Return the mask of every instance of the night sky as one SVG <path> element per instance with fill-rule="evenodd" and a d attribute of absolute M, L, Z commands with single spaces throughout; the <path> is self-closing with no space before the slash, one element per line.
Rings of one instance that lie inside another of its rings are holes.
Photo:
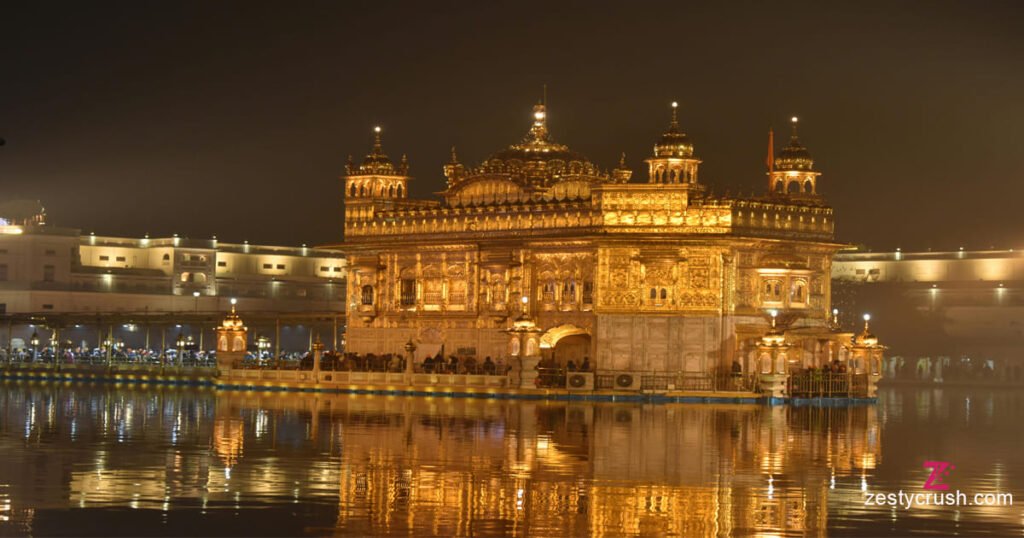
<path fill-rule="evenodd" d="M 260 6 L 247 2 L 93 4 L 20 2 L 0 9 L 0 137 L 0 199 L 41 198 L 51 223 L 103 234 L 207 237 L 272 244 L 333 243 L 342 237 L 342 170 L 348 153 L 358 160 L 369 150 L 373 125 L 383 126 L 385 149 L 395 160 L 407 152 L 414 177 L 413 195 L 422 196 L 444 189 L 441 168 L 454 144 L 463 162 L 474 164 L 525 135 L 543 84 L 548 86 L 549 125 L 555 139 L 610 169 L 624 150 L 636 181 L 646 181 L 643 160 L 669 120 L 669 101 L 680 101 L 680 121 L 702 159 L 701 180 L 718 192 L 763 193 L 767 129 L 774 125 L 779 143 L 788 140 L 788 117 L 801 117 L 801 137 L 823 175 L 818 186 L 837 213 L 839 239 L 880 249 L 1023 247 L 1024 236 L 1024 3 L 787 3 L 619 3 L 617 8 L 596 8 L 594 3 L 386 3 L 292 2 Z"/>

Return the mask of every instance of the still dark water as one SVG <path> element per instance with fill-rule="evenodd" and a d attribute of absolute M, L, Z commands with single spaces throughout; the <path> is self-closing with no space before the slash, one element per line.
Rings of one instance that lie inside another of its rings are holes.
<path fill-rule="evenodd" d="M 0 535 L 227 535 L 652 536 L 1023 535 L 1024 525 L 1024 395 L 1015 391 L 885 390 L 878 405 L 834 408 L 742 405 L 665 405 L 516 402 L 446 398 L 228 393 L 198 390 L 20 383 L 0 383 Z M 966 493 L 1012 493 L 1016 502 L 1012 507 L 865 507 L 864 492 L 920 492 L 929 472 L 921 466 L 925 460 L 947 460 L 957 467 L 945 481 Z"/>

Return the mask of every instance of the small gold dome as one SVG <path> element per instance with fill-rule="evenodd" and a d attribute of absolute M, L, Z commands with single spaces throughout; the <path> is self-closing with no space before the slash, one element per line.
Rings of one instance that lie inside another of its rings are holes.
<path fill-rule="evenodd" d="M 878 338 L 874 335 L 869 332 L 864 331 L 855 338 L 855 342 L 860 345 L 869 346 L 874 346 L 878 345 Z"/>
<path fill-rule="evenodd" d="M 225 317 L 220 328 L 228 330 L 245 330 L 245 326 L 243 320 L 237 315 L 234 304 L 232 307 L 231 312 Z"/>
<path fill-rule="evenodd" d="M 762 343 L 767 346 L 781 346 L 785 344 L 785 338 L 784 334 L 774 328 L 771 330 L 762 337 Z"/>
<path fill-rule="evenodd" d="M 781 149 L 777 157 L 774 162 L 775 169 L 783 171 L 791 170 L 795 171 L 800 170 L 812 170 L 814 161 L 807 148 L 800 143 L 797 133 L 797 118 L 792 118 L 792 131 L 789 144 Z"/>
<path fill-rule="evenodd" d="M 656 157 L 692 158 L 694 152 L 694 147 L 686 134 L 681 131 L 679 125 L 677 117 L 677 103 L 672 102 L 672 117 L 669 128 L 661 137 L 654 147 L 654 153 Z"/>

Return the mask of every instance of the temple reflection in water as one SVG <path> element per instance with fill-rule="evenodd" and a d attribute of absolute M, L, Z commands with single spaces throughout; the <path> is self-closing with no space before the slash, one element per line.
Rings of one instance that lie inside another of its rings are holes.
<path fill-rule="evenodd" d="M 853 507 L 861 502 L 858 478 L 871 474 L 880 458 L 880 429 L 874 406 L 833 408 L 744 406 L 607 404 L 370 396 L 340 396 L 86 389 L 49 385 L 19 386 L 0 394 L 6 419 L 0 428 L 1 450 L 23 442 L 35 448 L 49 481 L 61 488 L 7 490 L 10 517 L 33 532 L 32 510 L 121 506 L 169 512 L 193 506 L 206 510 L 311 502 L 320 507 L 308 516 L 304 533 L 407 535 L 412 531 L 444 535 L 593 535 L 633 533 L 652 535 L 825 534 L 829 503 L 845 495 Z M 9 473 L 36 473 L 40 470 L 7 469 L 5 483 L 32 484 L 28 476 L 12 479 Z M 61 447 L 66 443 L 91 449 L 68 452 Z M 837 480 L 846 487 L 829 489 Z"/>

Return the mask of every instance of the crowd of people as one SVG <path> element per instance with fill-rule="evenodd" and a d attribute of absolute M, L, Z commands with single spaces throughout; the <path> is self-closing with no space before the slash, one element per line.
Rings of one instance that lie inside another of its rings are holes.
<path fill-rule="evenodd" d="M 494 358 L 486 355 L 481 361 L 477 356 L 467 355 L 444 355 L 440 352 L 413 363 L 413 371 L 417 373 L 489 375 L 508 375 L 513 366 L 503 357 Z M 320 365 L 321 370 L 367 372 L 403 372 L 406 368 L 406 357 L 401 354 L 393 353 L 376 354 L 370 353 L 364 354 L 352 352 L 338 353 L 328 351 L 323 354 Z M 550 358 L 542 360 L 537 367 L 537 371 L 544 372 L 557 371 L 562 372 L 591 371 L 590 357 L 584 357 L 578 365 L 574 360 L 567 361 L 564 367 Z M 308 353 L 299 360 L 298 369 L 308 369 L 313 368 L 312 355 Z"/>
<path fill-rule="evenodd" d="M 848 373 L 848 368 L 846 363 L 842 362 L 837 359 L 833 359 L 831 363 L 827 362 L 819 368 L 813 366 L 809 366 L 805 369 L 805 373 L 813 375 L 818 373 L 823 374 L 844 374 Z"/>
<path fill-rule="evenodd" d="M 56 361 L 62 364 L 89 364 L 104 363 L 108 360 L 108 351 L 105 347 L 89 348 L 62 346 L 59 350 L 52 347 L 37 349 L 11 349 L 0 348 L 0 362 L 48 363 L 52 364 Z M 116 363 L 162 365 L 182 364 L 192 366 L 205 366 L 215 363 L 216 355 L 214 351 L 182 350 L 180 362 L 177 349 L 171 348 L 162 351 L 158 349 L 130 348 L 116 345 L 109 353 L 110 360 Z"/>
<path fill-rule="evenodd" d="M 419 371 L 427 373 L 467 374 L 482 375 L 506 375 L 511 368 L 501 356 L 495 361 L 490 356 L 486 356 L 483 361 L 479 361 L 473 356 L 462 356 L 450 355 L 446 358 L 439 352 L 433 356 L 429 356 L 423 360 L 419 366 Z"/>

